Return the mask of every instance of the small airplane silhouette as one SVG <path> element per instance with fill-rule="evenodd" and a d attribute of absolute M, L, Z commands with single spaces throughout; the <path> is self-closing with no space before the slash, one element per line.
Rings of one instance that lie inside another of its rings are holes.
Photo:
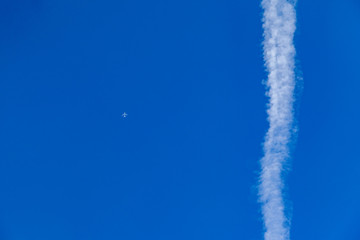
<path fill-rule="evenodd" d="M 122 114 L 123 118 L 126 118 L 128 114 L 125 112 Z"/>

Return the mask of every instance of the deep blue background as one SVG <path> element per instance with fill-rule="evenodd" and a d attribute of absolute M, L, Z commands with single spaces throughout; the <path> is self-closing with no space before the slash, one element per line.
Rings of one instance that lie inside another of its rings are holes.
<path fill-rule="evenodd" d="M 164 1 L 94 1 L 67 0 L 59 1 L 40 1 L 2 0 L 0 6 L 0 211 L 0 239 L 18 240 L 65 239 L 157 239 L 242 239 L 253 240 L 262 238 L 262 223 L 256 196 L 258 161 L 262 155 L 261 144 L 267 128 L 265 109 L 266 99 L 261 81 L 266 78 L 262 57 L 261 9 L 258 1 Z M 299 133 L 288 181 L 288 196 L 293 208 L 292 239 L 359 239 L 360 202 L 358 142 L 360 116 L 359 105 L 360 5 L 356 0 L 322 1 L 298 0 L 298 28 L 295 41 L 298 54 L 298 72 L 304 79 L 302 96 L 298 99 Z M 129 114 L 125 120 L 121 116 L 123 111 Z"/>

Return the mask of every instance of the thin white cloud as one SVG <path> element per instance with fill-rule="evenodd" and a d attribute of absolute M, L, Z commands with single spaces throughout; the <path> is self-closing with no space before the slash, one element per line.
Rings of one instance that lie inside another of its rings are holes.
<path fill-rule="evenodd" d="M 289 142 L 291 139 L 293 123 L 293 111 L 295 80 L 294 65 L 295 49 L 293 43 L 293 38 L 296 26 L 296 14 L 294 6 L 295 2 L 286 0 L 263 0 L 262 5 L 264 12 L 263 18 L 264 40 L 264 57 L 265 63 L 268 73 L 268 78 L 266 83 L 268 87 L 267 95 L 269 96 L 268 113 L 269 128 L 265 138 L 264 147 L 264 156 L 261 160 L 261 165 L 262 169 L 260 177 L 259 194 L 259 199 L 262 205 L 262 211 L 265 230 L 265 240 L 289 240 L 289 220 L 285 213 L 285 208 L 283 196 L 283 184 L 282 174 L 284 169 L 284 165 L 289 157 Z"/>

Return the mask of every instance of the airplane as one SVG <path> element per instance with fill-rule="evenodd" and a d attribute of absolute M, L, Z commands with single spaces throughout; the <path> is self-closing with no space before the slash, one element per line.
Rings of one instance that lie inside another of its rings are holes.
<path fill-rule="evenodd" d="M 123 118 L 126 118 L 128 114 L 125 112 L 122 114 Z"/>

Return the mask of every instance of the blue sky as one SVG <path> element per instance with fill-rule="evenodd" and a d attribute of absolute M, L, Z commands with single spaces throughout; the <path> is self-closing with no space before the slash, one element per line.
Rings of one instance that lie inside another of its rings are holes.
<path fill-rule="evenodd" d="M 267 128 L 265 87 L 261 83 L 266 77 L 262 55 L 261 7 L 259 1 L 79 1 L 3 0 L 0 9 L 1 42 L 0 47 L 0 140 L 0 239 L 18 240 L 29 239 L 123 239 L 127 240 L 154 239 L 262 239 L 263 231 L 256 187 L 263 140 Z M 292 209 L 291 239 L 359 239 L 360 191 L 357 187 L 360 163 L 357 156 L 360 115 L 358 104 L 360 43 L 360 5 L 356 0 L 334 1 L 319 1 L 299 0 L 297 7 L 298 20 L 295 41 L 299 74 L 303 77 L 303 90 L 298 99 L 298 119 L 299 132 L 287 181 L 287 198 Z M 129 114 L 125 120 L 121 116 L 123 111 Z"/>

